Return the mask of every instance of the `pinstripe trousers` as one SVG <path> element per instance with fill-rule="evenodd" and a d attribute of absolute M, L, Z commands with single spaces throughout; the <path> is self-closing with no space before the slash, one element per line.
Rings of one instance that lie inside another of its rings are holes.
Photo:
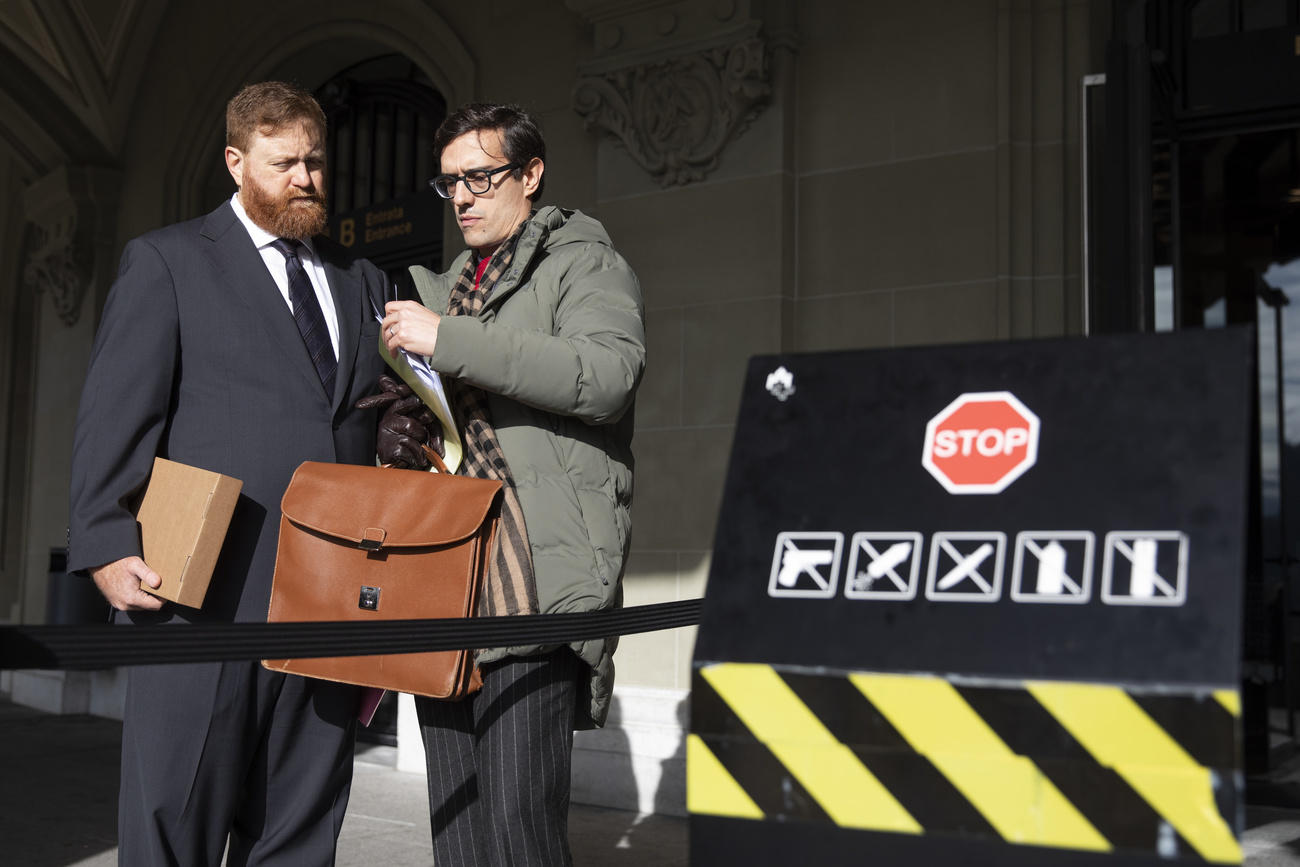
<path fill-rule="evenodd" d="M 568 867 L 572 862 L 568 841 L 568 826 L 572 741 L 581 661 L 568 648 L 542 656 L 508 659 L 483 667 L 483 690 L 460 702 L 445 702 L 416 697 L 416 705 L 425 748 L 435 867 Z"/>

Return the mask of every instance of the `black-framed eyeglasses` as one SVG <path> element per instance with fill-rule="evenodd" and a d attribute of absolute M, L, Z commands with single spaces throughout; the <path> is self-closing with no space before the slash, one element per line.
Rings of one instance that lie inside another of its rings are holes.
<path fill-rule="evenodd" d="M 492 176 L 502 172 L 520 168 L 520 164 L 512 162 L 502 166 L 491 169 L 476 169 L 461 175 L 441 174 L 429 181 L 430 186 L 443 198 L 450 199 L 454 196 L 457 183 L 463 181 L 471 194 L 478 195 L 484 194 L 490 189 Z"/>

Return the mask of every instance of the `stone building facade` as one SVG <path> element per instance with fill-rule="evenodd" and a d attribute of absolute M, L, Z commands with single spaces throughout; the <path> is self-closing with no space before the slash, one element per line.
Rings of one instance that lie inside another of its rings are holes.
<path fill-rule="evenodd" d="M 1086 292 L 1085 80 L 1107 71 L 1107 52 L 1130 9 L 1153 4 L 1072 0 L 870 0 L 489 0 L 479 5 L 432 0 L 186 4 L 156 0 L 14 0 L 0 8 L 0 623 L 44 622 L 50 550 L 64 545 L 72 422 L 95 328 L 123 244 L 141 231 L 206 212 L 233 191 L 221 163 L 224 103 L 244 82 L 288 78 L 320 93 L 367 69 L 365 80 L 415 82 L 450 108 L 471 100 L 517 101 L 542 119 L 549 146 L 546 199 L 599 217 L 642 280 L 647 306 L 650 362 L 638 399 L 633 552 L 625 583 L 628 606 L 702 595 L 745 364 L 751 355 L 1083 334 L 1094 302 Z M 625 637 L 617 655 L 619 692 L 611 727 L 580 740 L 575 798 L 682 813 L 682 760 L 693 629 Z M 120 702 L 113 671 L 95 675 L 0 672 L 0 690 L 25 704 L 114 715 Z M 460 236 L 447 220 L 415 248 L 383 247 L 387 266 L 459 250 Z M 348 213 L 383 213 L 386 198 L 372 195 Z"/>

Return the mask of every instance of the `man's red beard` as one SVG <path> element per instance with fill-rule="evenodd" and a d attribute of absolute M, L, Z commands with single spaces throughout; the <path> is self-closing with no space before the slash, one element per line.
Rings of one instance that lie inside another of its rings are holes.
<path fill-rule="evenodd" d="M 323 195 L 303 193 L 291 188 L 282 196 L 278 196 L 257 185 L 251 178 L 246 177 L 240 192 L 240 200 L 247 214 L 255 224 L 278 237 L 301 240 L 322 233 L 328 220 Z"/>

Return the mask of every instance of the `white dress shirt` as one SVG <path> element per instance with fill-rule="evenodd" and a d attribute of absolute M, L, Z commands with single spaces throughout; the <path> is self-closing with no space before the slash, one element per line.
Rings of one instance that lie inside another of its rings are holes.
<path fill-rule="evenodd" d="M 247 214 L 236 192 L 231 201 L 235 213 L 248 232 L 292 314 L 293 310 L 289 289 L 285 256 L 270 244 L 279 239 L 253 222 Z M 337 312 L 325 272 L 309 239 L 299 242 L 306 250 L 299 250 L 299 258 L 314 289 L 323 314 L 336 360 L 339 354 L 339 330 Z"/>

